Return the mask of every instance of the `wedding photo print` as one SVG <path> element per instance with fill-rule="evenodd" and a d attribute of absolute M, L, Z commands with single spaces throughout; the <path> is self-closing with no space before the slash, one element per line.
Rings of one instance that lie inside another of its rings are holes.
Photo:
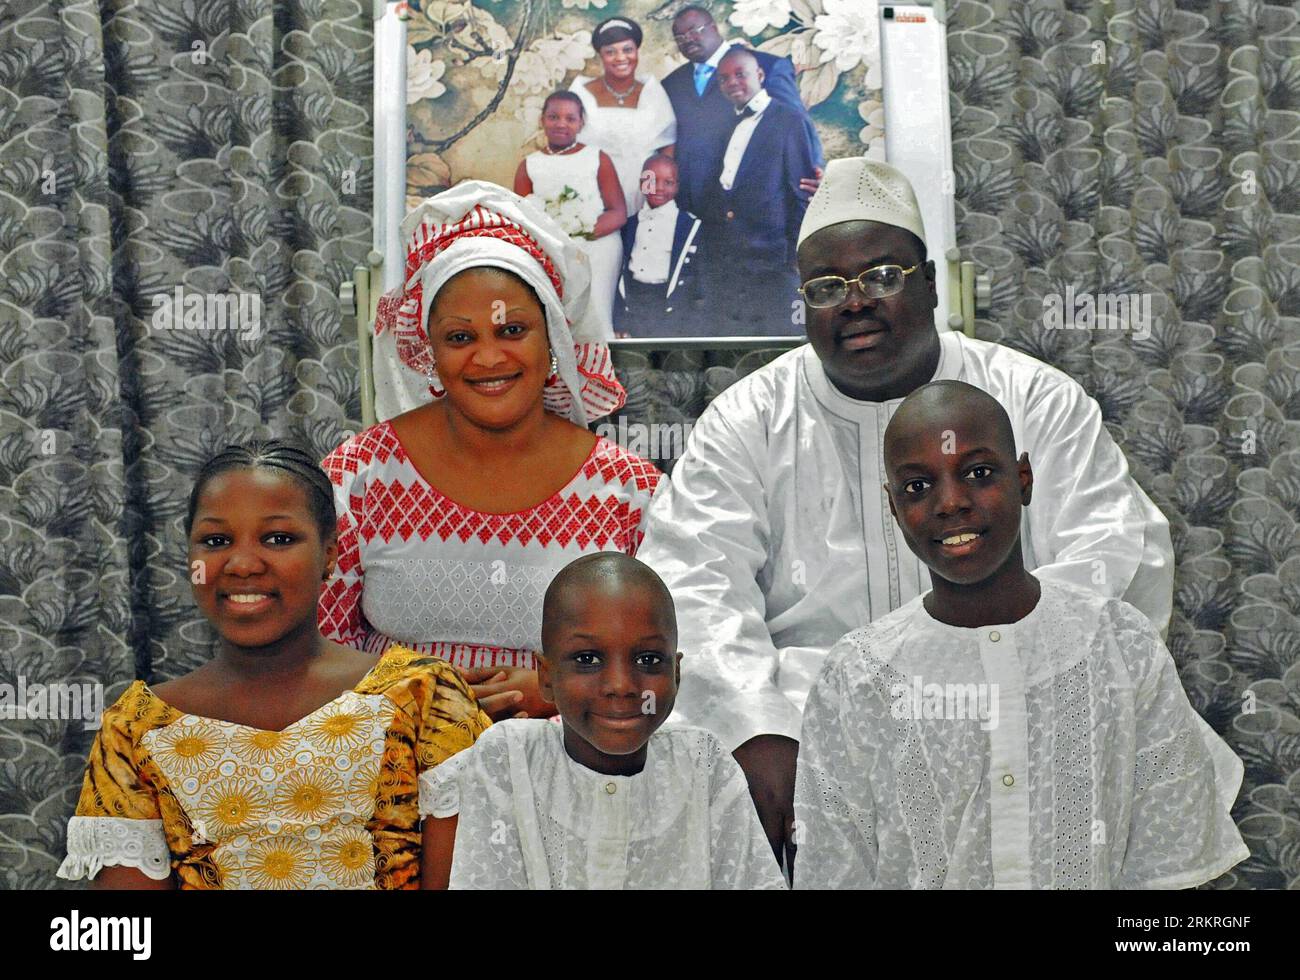
<path fill-rule="evenodd" d="M 467 178 L 497 183 L 538 204 L 574 239 L 591 264 L 590 311 L 605 338 L 802 337 L 804 320 L 795 255 L 799 226 L 830 157 L 884 154 L 878 27 L 865 4 L 836 0 L 819 3 L 749 0 L 725 6 L 667 3 L 660 0 L 531 2 L 413 0 L 407 6 L 407 208 Z"/>

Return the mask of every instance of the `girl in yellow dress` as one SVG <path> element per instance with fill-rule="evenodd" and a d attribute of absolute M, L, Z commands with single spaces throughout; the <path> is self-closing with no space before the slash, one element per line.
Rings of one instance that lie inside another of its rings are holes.
<path fill-rule="evenodd" d="M 190 498 L 186 524 L 193 591 L 197 604 L 222 638 L 215 658 L 191 673 L 153 688 L 138 680 L 105 713 L 90 758 L 59 876 L 113 888 L 417 888 L 423 875 L 417 776 L 473 743 L 490 722 L 459 675 L 447 663 L 395 647 L 380 659 L 323 639 L 317 627 L 317 601 L 339 555 L 331 483 L 313 459 L 294 446 L 274 441 L 227 448 L 203 467 Z"/>

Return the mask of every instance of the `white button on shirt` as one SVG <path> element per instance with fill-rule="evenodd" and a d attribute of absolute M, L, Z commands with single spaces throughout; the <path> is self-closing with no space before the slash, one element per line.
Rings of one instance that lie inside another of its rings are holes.
<path fill-rule="evenodd" d="M 995 888 L 1027 889 L 1032 886 L 1030 859 L 1030 800 L 1025 787 L 1016 787 L 1013 772 L 1027 772 L 1029 765 L 1029 741 L 1025 675 L 1015 640 L 1016 625 L 1003 627 L 1012 635 L 1011 642 L 1000 644 L 1002 633 L 994 629 L 987 634 L 987 642 L 980 642 L 980 656 L 991 697 L 998 702 L 997 723 L 987 733 L 990 758 L 989 771 L 1005 773 L 1001 780 L 1004 789 L 990 798 L 993 884 Z"/>
<path fill-rule="evenodd" d="M 675 201 L 670 201 L 657 208 L 644 205 L 637 215 L 636 237 L 628 267 L 636 281 L 648 284 L 662 284 L 667 282 L 670 272 L 673 239 L 679 210 Z"/>
<path fill-rule="evenodd" d="M 752 109 L 754 114 L 741 120 L 732 133 L 724 157 L 720 183 L 724 190 L 731 190 L 741 162 L 763 113 L 772 101 L 770 96 L 765 90 L 761 90 L 744 107 Z"/>

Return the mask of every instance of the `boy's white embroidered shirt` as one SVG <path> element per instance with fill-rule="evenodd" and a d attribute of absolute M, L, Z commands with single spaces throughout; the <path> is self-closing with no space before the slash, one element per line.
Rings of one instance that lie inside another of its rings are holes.
<path fill-rule="evenodd" d="M 576 763 L 564 751 L 562 726 L 546 720 L 500 721 L 469 748 L 420 776 L 420 815 L 458 816 L 450 883 L 452 889 L 782 889 L 786 887 L 754 808 L 743 772 L 712 734 L 700 728 L 665 726 L 650 737 L 644 771 L 632 776 L 607 776 Z"/>
<path fill-rule="evenodd" d="M 1188 888 L 1212 880 L 1249 855 L 1229 812 L 1241 784 L 1243 764 L 1191 707 L 1170 654 L 1149 620 L 1129 604 L 1076 586 L 1044 581 L 1040 601 L 1030 615 L 1015 623 L 967 630 L 935 621 L 918 599 L 840 640 L 810 693 L 804 715 L 796 785 L 796 886 L 807 888 Z"/>

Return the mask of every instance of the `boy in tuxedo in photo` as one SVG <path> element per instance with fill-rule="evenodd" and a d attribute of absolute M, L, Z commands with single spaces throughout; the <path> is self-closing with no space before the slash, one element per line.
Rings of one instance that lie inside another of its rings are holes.
<path fill-rule="evenodd" d="M 677 206 L 678 166 L 671 156 L 656 153 L 644 163 L 640 185 L 646 204 L 623 227 L 624 262 L 615 305 L 615 328 L 619 335 L 633 338 L 691 336 L 701 312 L 699 241 L 700 219 Z"/>
<path fill-rule="evenodd" d="M 720 88 L 733 107 L 734 126 L 719 165 L 708 185 L 702 210 L 704 245 L 710 255 L 727 259 L 710 263 L 706 278 L 707 335 L 724 336 L 778 336 L 802 334 L 793 314 L 798 301 L 799 281 L 795 261 L 798 232 L 812 194 L 801 185 L 801 178 L 815 167 L 812 127 L 807 117 L 774 100 L 762 87 L 764 75 L 752 50 L 733 46 L 718 64 L 717 76 Z"/>
<path fill-rule="evenodd" d="M 670 99 L 679 127 L 674 155 L 679 165 L 679 206 L 700 215 L 706 184 L 714 175 L 734 123 L 734 108 L 720 89 L 717 71 L 721 60 L 737 43 L 724 38 L 708 9 L 691 3 L 679 10 L 672 24 L 673 38 L 681 55 L 688 61 L 663 78 L 663 86 Z M 801 99 L 795 69 L 791 59 L 755 49 L 754 54 L 763 73 L 763 89 L 778 102 L 807 119 L 808 111 Z M 810 195 L 815 192 L 822 175 L 823 151 L 815 130 L 812 131 L 815 166 L 801 176 Z"/>

